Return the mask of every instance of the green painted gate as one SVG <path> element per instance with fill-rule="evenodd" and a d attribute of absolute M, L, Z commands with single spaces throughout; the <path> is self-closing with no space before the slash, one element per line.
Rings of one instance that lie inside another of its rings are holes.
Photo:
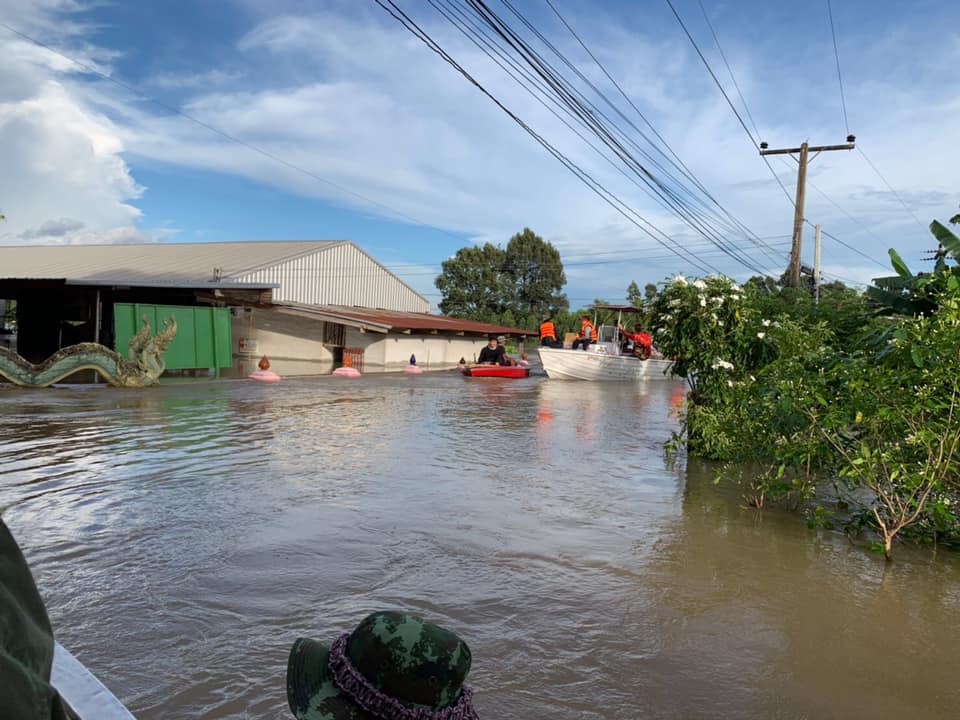
<path fill-rule="evenodd" d="M 163 320 L 175 315 L 178 326 L 177 335 L 165 355 L 167 370 L 212 368 L 218 370 L 232 365 L 231 315 L 228 308 L 175 306 L 117 303 L 114 308 L 115 350 L 126 359 L 130 340 L 142 326 L 143 315 L 147 317 L 154 334 L 163 328 Z"/>

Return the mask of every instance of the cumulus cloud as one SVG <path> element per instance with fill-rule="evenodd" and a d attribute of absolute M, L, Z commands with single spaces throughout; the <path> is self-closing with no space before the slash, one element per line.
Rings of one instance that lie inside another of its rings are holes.
<path fill-rule="evenodd" d="M 154 74 L 145 87 L 176 90 L 186 114 L 264 152 L 251 149 L 178 116 L 152 114 L 146 107 L 95 88 L 50 54 L 13 43 L 16 72 L 0 76 L 0 142 L 41 149 L 15 161 L 32 192 L 17 199 L 45 198 L 10 235 L 39 231 L 45 222 L 74 217 L 85 224 L 63 238 L 96 234 L 105 239 L 128 235 L 139 217 L 130 203 L 141 192 L 123 159 L 215 171 L 353 207 L 362 212 L 463 232 L 477 242 L 501 242 L 528 225 L 575 259 L 568 271 L 573 294 L 617 297 L 632 278 L 642 283 L 692 269 L 592 193 L 464 79 L 382 13 L 350 2 L 327 3 L 321 11 L 305 12 L 301 3 L 279 0 L 268 8 L 251 0 L 235 0 L 253 20 L 222 65 L 187 74 Z M 960 43 L 939 45 L 936 58 L 903 52 L 924 35 L 926 20 L 903 17 L 896 33 L 871 28 L 844 34 L 850 115 L 862 145 L 900 191 L 897 199 L 858 153 L 826 153 L 811 163 L 806 216 L 878 261 L 871 268 L 861 256 L 825 238 L 824 259 L 836 275 L 858 283 L 885 272 L 887 247 L 895 245 L 909 262 L 932 243 L 928 232 L 901 207 L 900 198 L 922 219 L 954 214 L 957 194 L 953 169 L 942 150 L 960 145 L 960 126 L 950 122 L 960 108 L 960 80 L 946 69 L 960 61 Z M 635 102 L 715 197 L 762 238 L 790 234 L 793 209 L 672 21 L 656 32 L 599 8 L 571 10 L 573 22 Z M 832 78 L 832 50 L 825 37 L 792 45 L 758 42 L 733 22 L 717 24 L 741 87 L 755 113 L 761 136 L 776 146 L 842 140 L 838 99 L 824 100 L 824 78 Z M 571 158 L 705 264 L 742 279 L 753 273 L 718 251 L 598 155 L 454 29 L 418 5 L 414 15 L 484 85 Z M 54 14 L 71 22 L 68 37 L 92 61 L 108 67 L 113 55 L 85 45 L 74 2 L 46 0 L 23 22 L 41 27 Z M 612 98 L 617 92 L 561 28 L 544 21 L 542 26 L 577 65 Z M 785 247 L 758 247 L 731 228 L 721 229 L 754 263 L 779 275 Z M 781 157 L 771 163 L 792 196 L 796 163 Z M 13 218 L 12 192 L 23 184 L 0 180 L 2 209 Z M 590 265 L 585 258 L 602 251 L 625 262 Z M 96 98 L 96 105 L 78 100 L 81 85 Z M 807 230 L 804 262 L 810 265 L 812 232 Z M 630 108 L 618 100 L 620 110 L 640 124 Z"/>
<path fill-rule="evenodd" d="M 279 69 L 274 80 L 242 92 L 219 91 L 193 94 L 185 109 L 192 115 L 330 182 L 324 182 L 258 154 L 233 148 L 223 139 L 177 120 L 131 116 L 124 139 L 132 152 L 154 160 L 186 164 L 244 176 L 310 196 L 323 197 L 389 216 L 383 204 L 435 226 L 467 233 L 478 242 L 502 242 L 522 226 L 530 226 L 571 254 L 607 249 L 635 255 L 665 252 L 656 240 L 593 195 L 477 91 L 403 30 L 373 13 L 347 11 L 342 7 L 309 14 L 279 12 L 264 16 L 237 44 L 238 55 L 247 63 Z M 690 167 L 727 207 L 761 236 L 791 231 L 792 210 L 693 55 L 680 40 L 638 36 L 636 30 L 602 17 L 576 17 L 608 66 Z M 842 159 L 824 156 L 811 164 L 810 181 L 828 194 L 829 203 L 808 192 L 808 216 L 877 257 L 880 272 L 886 255 L 876 247 L 876 235 L 895 245 L 913 224 L 910 249 L 919 253 L 927 239 L 859 156 L 846 153 Z M 960 141 L 960 132 L 943 124 L 954 110 L 951 94 L 932 95 L 926 85 L 900 83 L 889 89 L 878 75 L 868 93 L 899 97 L 890 114 L 867 118 L 862 124 L 875 146 L 886 150 L 879 160 L 890 174 L 915 190 L 900 195 L 920 213 L 939 212 L 954 199 L 951 174 L 936 162 L 916 163 L 893 141 L 905 123 L 943 144 L 945 132 Z M 462 37 L 424 13 L 428 30 L 505 103 L 650 221 L 683 244 L 704 240 L 617 172 Z M 838 133 L 832 118 L 803 109 L 812 96 L 812 83 L 794 100 L 779 101 L 761 130 L 767 138 L 795 142 L 814 131 L 827 140 Z M 744 92 L 767 108 L 773 95 L 742 46 L 730 50 Z M 624 287 L 637 268 L 604 267 L 570 274 Z M 716 251 L 701 252 L 702 263 L 742 277 L 751 273 Z M 758 265 L 775 267 L 768 252 L 733 234 L 733 239 Z M 836 245 L 824 249 L 838 259 L 850 257 L 850 280 L 866 276 L 858 267 L 862 260 Z M 791 194 L 795 183 L 795 163 L 781 160 L 773 165 Z M 571 43 L 559 42 L 599 84 L 604 81 Z M 935 159 L 936 149 L 922 140 L 916 153 Z M 858 103 L 869 102 L 858 86 L 849 95 Z M 663 277 L 683 261 L 664 261 Z M 925 105 L 923 114 L 906 109 L 920 101 Z M 876 61 L 882 50 L 863 48 Z M 854 224 L 834 204 L 861 220 Z M 655 263 L 642 271 L 660 272 Z"/>
<path fill-rule="evenodd" d="M 75 242 L 80 237 L 89 242 L 100 242 L 132 232 L 141 212 L 128 203 L 142 193 L 123 158 L 123 144 L 114 124 L 84 101 L 76 66 L 54 53 L 2 30 L 0 34 L 0 53 L 4 58 L 4 71 L 0 76 L 0 147 L 4 170 L 0 177 L 0 210 L 7 218 L 0 227 L 0 242 Z M 5 18 L 38 35 L 53 32 L 68 42 L 84 34 L 84 24 L 71 20 L 80 5 L 62 0 L 46 0 L 35 3 L 0 3 Z M 69 52 L 94 67 L 105 67 L 113 53 L 98 50 L 79 42 Z"/>

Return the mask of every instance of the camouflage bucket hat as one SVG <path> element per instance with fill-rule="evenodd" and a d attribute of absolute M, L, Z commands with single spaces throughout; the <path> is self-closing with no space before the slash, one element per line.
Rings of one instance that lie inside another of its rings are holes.
<path fill-rule="evenodd" d="M 353 632 L 342 635 L 329 646 L 308 638 L 299 638 L 294 644 L 289 657 L 287 672 L 287 694 L 290 707 L 297 720 L 479 720 L 472 704 L 472 688 L 463 684 L 471 665 L 471 653 L 466 644 L 452 632 L 412 615 L 396 612 L 377 612 L 364 619 Z"/>

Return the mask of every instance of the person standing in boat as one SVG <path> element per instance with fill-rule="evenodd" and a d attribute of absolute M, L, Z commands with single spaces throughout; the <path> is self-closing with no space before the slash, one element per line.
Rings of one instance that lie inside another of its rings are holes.
<path fill-rule="evenodd" d="M 547 316 L 541 324 L 539 329 L 540 335 L 541 346 L 556 348 L 562 347 L 562 343 L 558 339 L 556 333 L 556 329 L 551 316 Z"/>
<path fill-rule="evenodd" d="M 572 347 L 575 350 L 581 347 L 586 351 L 589 345 L 596 342 L 596 329 L 587 316 L 580 317 L 581 323 L 581 329 L 579 335 L 574 341 Z"/>
<path fill-rule="evenodd" d="M 636 325 L 634 333 L 628 333 L 621 324 L 618 324 L 618 328 L 624 338 L 628 341 L 633 343 L 633 351 L 639 358 L 644 360 L 649 358 L 652 353 L 652 339 L 650 335 L 643 331 L 642 326 Z"/>
<path fill-rule="evenodd" d="M 497 336 L 490 336 L 488 345 L 481 350 L 477 361 L 480 365 L 487 364 L 506 366 L 511 364 L 505 353 L 505 348 L 499 342 Z"/>

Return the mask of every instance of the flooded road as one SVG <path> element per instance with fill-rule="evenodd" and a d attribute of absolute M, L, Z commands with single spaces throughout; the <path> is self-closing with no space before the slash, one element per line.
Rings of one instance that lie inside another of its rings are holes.
<path fill-rule="evenodd" d="M 890 567 L 836 533 L 810 531 L 797 516 L 747 511 L 698 464 L 668 463 L 661 447 L 675 425 L 669 410 L 684 388 L 665 382 L 636 387 L 576 384 L 536 379 L 514 381 L 465 379 L 453 372 L 421 375 L 291 380 L 275 386 L 230 382 L 127 391 L 102 389 L 0 390 L 4 432 L 0 447 L 0 509 L 30 561 L 59 638 L 141 718 L 287 718 L 284 675 L 287 652 L 299 634 L 329 641 L 375 609 L 400 608 L 421 613 L 463 635 L 473 650 L 478 709 L 482 718 L 956 718 L 960 704 L 960 557 L 903 547 Z"/>

